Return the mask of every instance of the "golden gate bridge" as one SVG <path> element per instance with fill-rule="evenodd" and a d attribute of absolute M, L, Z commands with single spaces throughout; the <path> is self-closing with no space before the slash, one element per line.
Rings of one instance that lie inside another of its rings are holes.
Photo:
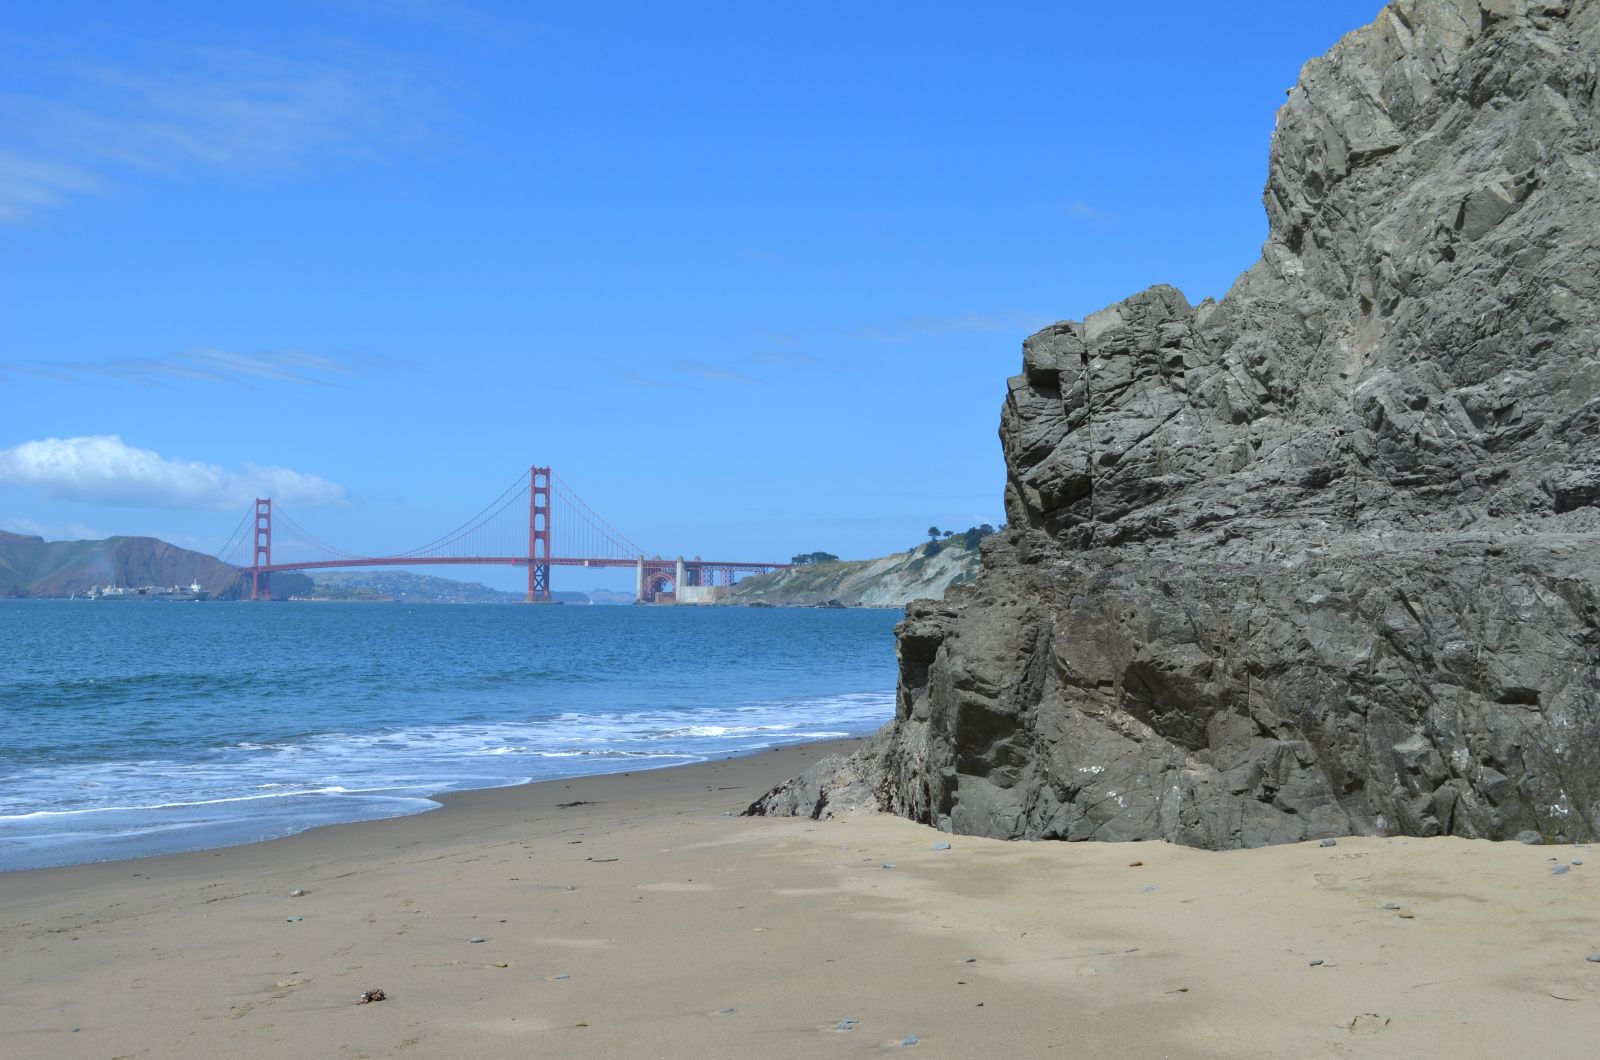
<path fill-rule="evenodd" d="M 251 600 L 270 600 L 272 573 L 336 568 L 435 565 L 495 565 L 527 568 L 527 603 L 551 602 L 551 568 L 561 566 L 600 568 L 635 568 L 638 600 L 645 602 L 709 602 L 716 594 L 710 590 L 731 586 L 740 574 L 771 572 L 789 564 L 752 561 L 718 561 L 650 556 L 591 509 L 550 467 L 532 466 L 479 513 L 449 533 L 408 551 L 382 556 L 363 556 L 333 547 L 308 532 L 270 498 L 258 498 L 235 531 L 217 555 L 251 578 Z M 526 502 L 526 523 L 521 522 Z"/>

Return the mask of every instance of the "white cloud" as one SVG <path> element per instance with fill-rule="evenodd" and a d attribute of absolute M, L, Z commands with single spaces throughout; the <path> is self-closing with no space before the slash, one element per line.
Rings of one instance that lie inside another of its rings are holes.
<path fill-rule="evenodd" d="M 327 505 L 344 501 L 345 489 L 332 481 L 284 468 L 246 464 L 241 472 L 202 462 L 169 460 L 154 451 L 127 446 L 118 436 L 106 435 L 30 441 L 0 452 L 0 485 L 33 486 L 52 497 L 103 505 L 156 508 L 228 510 L 249 504 L 256 497 L 269 497 L 295 505 Z"/>

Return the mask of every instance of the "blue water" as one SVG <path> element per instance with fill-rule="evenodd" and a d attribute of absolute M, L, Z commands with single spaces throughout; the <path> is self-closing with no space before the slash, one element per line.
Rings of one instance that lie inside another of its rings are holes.
<path fill-rule="evenodd" d="M 318 825 L 420 812 L 441 792 L 693 762 L 792 742 L 869 733 L 893 715 L 895 611 L 789 609 L 0 601 L 0 870 L 60 865 L 228 845 L 287 835 Z"/>

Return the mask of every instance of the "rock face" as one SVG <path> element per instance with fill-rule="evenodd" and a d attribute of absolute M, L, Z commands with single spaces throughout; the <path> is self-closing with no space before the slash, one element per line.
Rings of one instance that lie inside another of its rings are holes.
<path fill-rule="evenodd" d="M 830 562 L 790 568 L 742 579 L 724 603 L 732 605 L 770 604 L 776 606 L 825 606 L 832 600 L 849 607 L 902 607 L 916 599 L 943 597 L 950 587 L 974 581 L 979 569 L 978 540 L 975 533 L 970 547 L 959 536 L 932 550 L 926 544 L 906 552 L 871 560 Z"/>
<path fill-rule="evenodd" d="M 1600 2 L 1542 0 L 1400 0 L 1306 68 L 1279 114 L 1265 199 L 1271 230 L 1261 258 L 1220 302 L 1195 305 L 1167 286 L 1029 337 L 1001 419 L 1009 534 L 986 545 L 981 576 L 940 603 L 913 604 L 901 628 L 898 717 L 860 753 L 768 796 L 752 812 L 827 812 L 830 789 L 868 791 L 878 807 L 959 832 L 1014 838 L 1149 839 L 1225 849 L 1352 833 L 1581 840 L 1600 834 L 1600 108 L 1596 103 Z"/>

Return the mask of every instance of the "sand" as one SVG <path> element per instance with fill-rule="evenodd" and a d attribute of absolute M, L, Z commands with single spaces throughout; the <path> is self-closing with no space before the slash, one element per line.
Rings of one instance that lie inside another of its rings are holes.
<path fill-rule="evenodd" d="M 740 818 L 731 814 L 829 748 L 816 744 L 690 767 L 455 795 L 433 814 L 329 828 L 250 847 L 0 875 L 0 1056 L 9 1058 L 636 1057 L 851 1057 L 894 1051 L 945 1057 L 1594 1056 L 1600 1049 L 1600 935 L 1600 851 L 1452 840 L 1355 839 L 1219 854 L 1157 844 L 1012 844 L 951 835 L 886 816 L 833 821 Z M 354 1004 L 375 987 L 386 1001 Z"/>

